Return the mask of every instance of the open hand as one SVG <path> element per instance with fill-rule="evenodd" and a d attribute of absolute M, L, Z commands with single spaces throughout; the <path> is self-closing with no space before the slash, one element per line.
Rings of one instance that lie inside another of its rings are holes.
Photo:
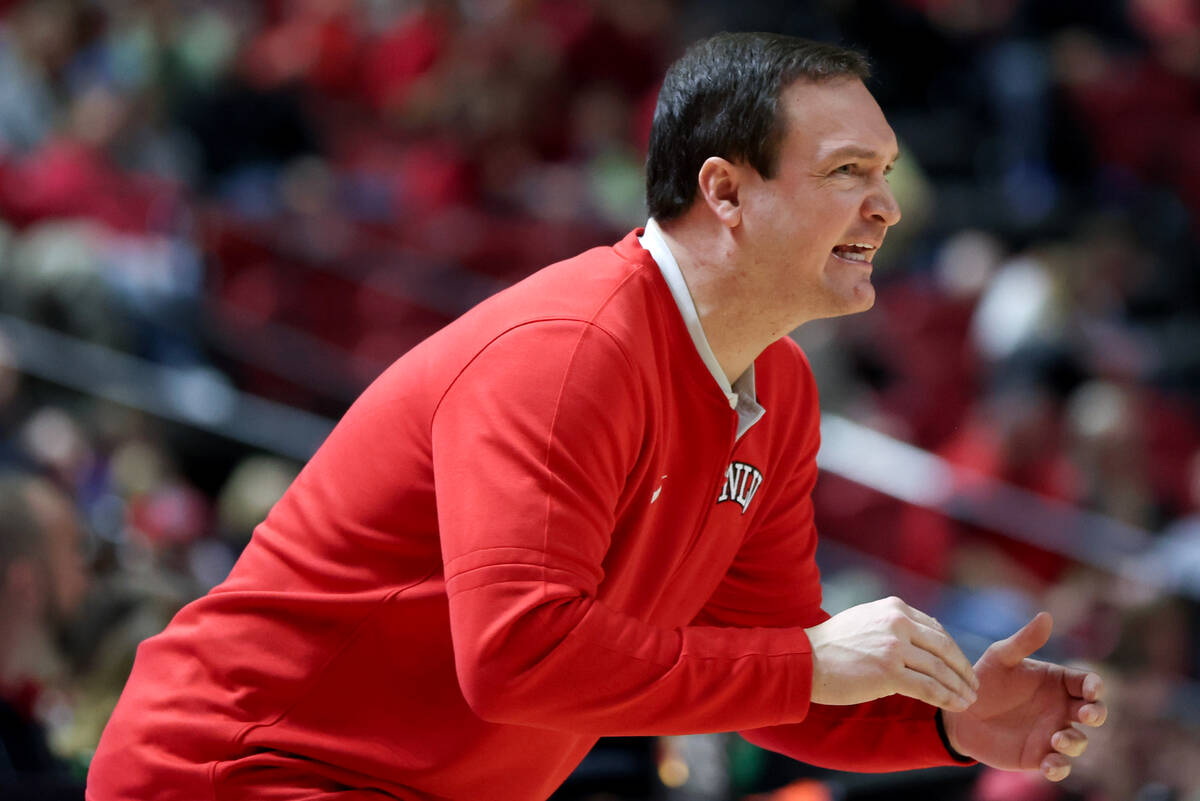
<path fill-rule="evenodd" d="M 1039 770 L 1049 781 L 1060 781 L 1070 773 L 1071 759 L 1082 754 L 1087 744 L 1087 736 L 1078 726 L 1100 727 L 1108 712 L 1102 700 L 1103 683 L 1099 675 L 1027 658 L 1047 642 L 1054 622 L 1048 613 L 1041 612 L 1015 634 L 990 646 L 974 667 L 979 680 L 978 701 L 964 711 L 946 710 L 943 714 L 947 736 L 954 750 L 993 767 L 1008 770 Z"/>
<path fill-rule="evenodd" d="M 893 597 L 850 608 L 807 630 L 813 654 L 812 702 L 821 704 L 834 705 L 855 704 L 894 694 L 902 694 L 948 710 L 963 710 L 975 702 L 978 683 L 970 664 L 957 645 L 934 618 Z"/>

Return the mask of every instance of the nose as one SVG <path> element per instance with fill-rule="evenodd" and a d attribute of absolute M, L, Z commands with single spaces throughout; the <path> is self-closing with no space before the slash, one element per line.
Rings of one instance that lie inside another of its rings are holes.
<path fill-rule="evenodd" d="M 873 221 L 881 222 L 889 227 L 898 223 L 902 217 L 899 205 L 886 179 L 881 177 L 865 200 L 863 211 L 864 215 Z"/>

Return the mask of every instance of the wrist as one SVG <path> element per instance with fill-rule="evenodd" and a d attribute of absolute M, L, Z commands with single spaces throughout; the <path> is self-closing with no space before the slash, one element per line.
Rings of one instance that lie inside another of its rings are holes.
<path fill-rule="evenodd" d="M 964 764 L 974 764 L 977 760 L 960 752 L 955 746 L 952 735 L 955 725 L 953 718 L 955 712 L 948 713 L 938 707 L 935 716 L 937 731 L 944 747 L 954 761 Z"/>

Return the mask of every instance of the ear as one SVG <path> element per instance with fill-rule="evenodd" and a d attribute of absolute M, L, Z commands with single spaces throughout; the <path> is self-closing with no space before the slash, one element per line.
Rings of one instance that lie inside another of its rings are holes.
<path fill-rule="evenodd" d="M 739 196 L 741 174 L 736 165 L 721 157 L 709 157 L 703 164 L 698 175 L 698 186 L 701 197 L 719 220 L 728 228 L 736 228 L 741 222 L 741 206 Z"/>

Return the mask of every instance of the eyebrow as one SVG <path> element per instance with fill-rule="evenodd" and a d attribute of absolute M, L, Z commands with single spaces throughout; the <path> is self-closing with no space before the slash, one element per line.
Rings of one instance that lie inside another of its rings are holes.
<path fill-rule="evenodd" d="M 821 161 L 834 160 L 844 158 L 854 158 L 868 160 L 879 160 L 883 158 L 878 152 L 871 149 L 853 145 L 848 145 L 836 149 L 827 154 Z M 899 159 L 901 154 L 898 151 L 888 162 L 893 163 Z"/>

